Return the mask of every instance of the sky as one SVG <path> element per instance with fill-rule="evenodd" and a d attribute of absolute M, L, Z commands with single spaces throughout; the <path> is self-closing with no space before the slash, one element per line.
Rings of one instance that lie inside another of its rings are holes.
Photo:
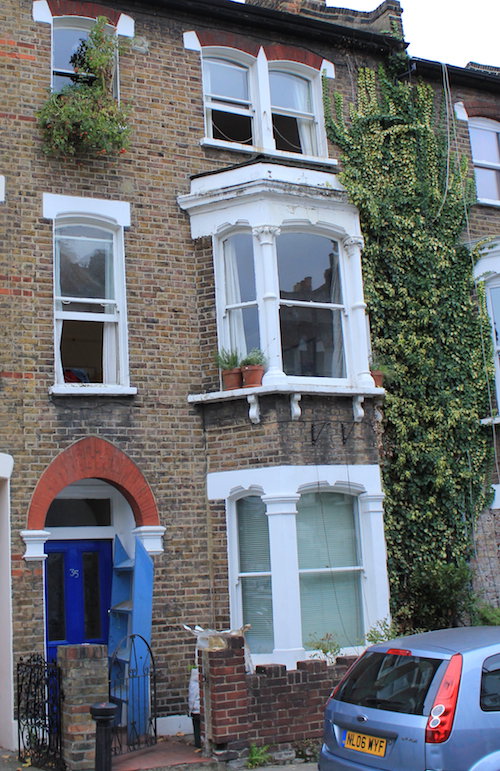
<path fill-rule="evenodd" d="M 462 67 L 471 61 L 500 67 L 500 0 L 400 0 L 403 11 L 403 22 L 406 41 L 410 43 L 408 51 L 410 56 L 428 59 Z M 350 8 L 355 10 L 370 11 L 375 9 L 383 0 L 327 0 L 327 5 Z"/>

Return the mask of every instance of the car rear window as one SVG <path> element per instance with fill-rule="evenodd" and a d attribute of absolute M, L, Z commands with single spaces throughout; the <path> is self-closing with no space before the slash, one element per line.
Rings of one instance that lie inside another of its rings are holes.
<path fill-rule="evenodd" d="M 437 670 L 443 660 L 409 655 L 402 655 L 374 652 L 367 652 L 357 663 L 335 696 L 337 700 L 362 706 L 409 714 L 423 715 L 424 701 Z"/>

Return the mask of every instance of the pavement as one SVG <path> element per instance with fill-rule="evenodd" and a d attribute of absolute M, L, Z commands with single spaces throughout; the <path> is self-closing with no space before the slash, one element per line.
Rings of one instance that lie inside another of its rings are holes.
<path fill-rule="evenodd" d="M 112 761 L 112 771 L 173 771 L 224 771 L 231 768 L 227 764 L 212 758 L 203 757 L 200 751 L 185 743 L 169 740 L 167 741 L 159 741 L 157 745 L 137 751 L 114 757 Z M 0 771 L 24 771 L 28 768 L 37 768 L 29 763 L 23 763 L 19 761 L 17 754 L 0 748 Z M 317 764 L 308 762 L 296 762 L 283 765 L 272 765 L 259 767 L 259 771 L 317 771 Z"/>

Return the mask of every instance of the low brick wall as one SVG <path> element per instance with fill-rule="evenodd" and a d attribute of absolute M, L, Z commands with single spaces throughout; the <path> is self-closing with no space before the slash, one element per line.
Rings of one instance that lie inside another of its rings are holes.
<path fill-rule="evenodd" d="M 62 646 L 58 647 L 58 663 L 61 668 L 62 684 L 64 696 L 62 703 L 62 745 L 63 757 L 68 771 L 92 771 L 95 767 L 95 741 L 96 725 L 90 714 L 90 707 L 94 702 L 108 702 L 108 667 L 107 646 L 96 644 Z"/>
<path fill-rule="evenodd" d="M 285 666 L 277 664 L 257 665 L 255 674 L 245 674 L 244 637 L 227 637 L 227 648 L 220 650 L 203 650 L 200 654 L 201 729 L 204 740 L 205 752 L 226 760 L 244 754 L 252 744 L 258 746 L 268 745 L 272 754 L 291 749 L 294 743 L 309 739 L 321 740 L 324 706 L 333 686 L 338 682 L 354 659 L 350 657 L 339 657 L 335 666 L 328 667 L 326 661 L 314 659 L 297 662 L 297 669 L 287 671 Z"/>

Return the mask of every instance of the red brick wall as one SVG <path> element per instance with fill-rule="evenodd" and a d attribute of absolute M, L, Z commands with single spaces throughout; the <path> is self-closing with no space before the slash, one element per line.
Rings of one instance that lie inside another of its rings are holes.
<path fill-rule="evenodd" d="M 244 643 L 242 636 L 226 637 L 228 648 L 223 650 L 203 650 L 200 655 L 200 669 L 202 728 L 206 749 L 226 759 L 245 752 L 253 743 L 257 746 L 268 745 L 272 753 L 290 747 L 293 743 L 309 739 L 321 740 L 324 706 L 333 687 L 341 678 L 354 658 L 339 658 L 335 666 L 328 667 L 326 661 L 311 659 L 297 663 L 297 669 L 288 671 L 284 665 L 277 664 L 257 665 L 255 674 L 245 674 Z"/>

